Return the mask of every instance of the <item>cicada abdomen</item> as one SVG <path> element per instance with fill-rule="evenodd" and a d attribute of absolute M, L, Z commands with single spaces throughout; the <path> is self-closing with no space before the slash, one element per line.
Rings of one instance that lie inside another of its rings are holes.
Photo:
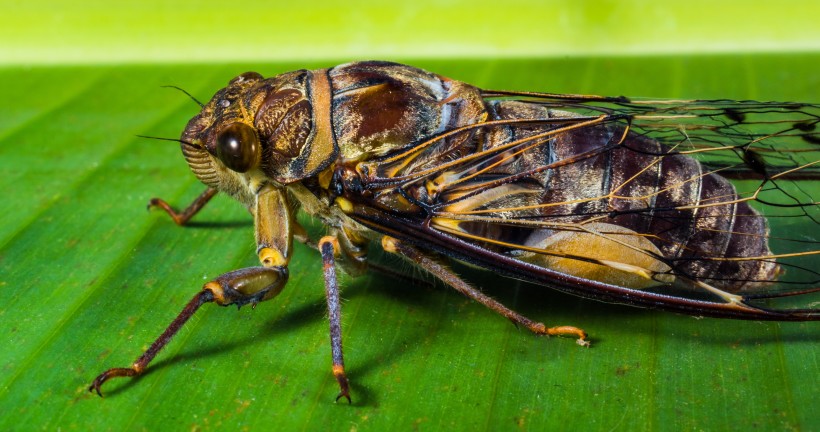
<path fill-rule="evenodd" d="M 515 146 L 501 154 L 500 163 L 478 175 L 470 171 L 444 174 L 453 186 L 437 197 L 434 204 L 446 215 L 476 215 L 489 223 L 461 222 L 457 224 L 466 233 L 509 245 L 520 243 L 527 247 L 519 256 L 528 261 L 587 278 L 632 287 L 667 284 L 674 279 L 703 282 L 734 292 L 749 290 L 770 283 L 776 277 L 777 267 L 767 246 L 767 225 L 764 217 L 740 199 L 731 183 L 715 173 L 710 173 L 695 159 L 679 154 L 655 140 L 627 132 L 624 127 L 605 123 L 577 128 L 561 122 L 552 125 L 513 130 L 508 126 L 481 137 L 482 151 L 541 134 L 547 134 L 537 145 L 526 140 L 524 146 L 533 147 L 517 154 Z M 494 120 L 535 119 L 574 120 L 576 116 L 570 113 L 521 102 L 495 101 L 487 105 Z M 487 225 L 501 227 L 494 235 L 487 233 Z M 721 259 L 730 257 L 743 258 L 739 261 Z M 516 256 L 516 247 L 506 248 Z"/>

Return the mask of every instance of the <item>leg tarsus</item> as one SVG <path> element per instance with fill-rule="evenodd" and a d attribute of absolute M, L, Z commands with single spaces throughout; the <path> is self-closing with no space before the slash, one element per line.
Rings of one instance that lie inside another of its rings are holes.
<path fill-rule="evenodd" d="M 96 392 L 101 397 L 103 396 L 101 392 L 101 386 L 107 381 L 112 378 L 119 377 L 131 377 L 140 375 L 143 371 L 137 371 L 133 366 L 130 368 L 113 368 L 106 371 L 101 374 L 96 378 L 88 389 L 91 392 Z"/>
<path fill-rule="evenodd" d="M 572 326 L 555 326 L 557 327 L 548 328 L 547 333 L 548 335 L 576 337 L 576 343 L 581 346 L 588 347 L 590 346 L 590 342 L 587 338 L 586 332 L 579 328 Z"/>
<path fill-rule="evenodd" d="M 590 343 L 587 338 L 588 336 L 584 330 L 573 326 L 563 326 L 547 327 L 542 323 L 532 321 L 525 317 L 521 316 L 522 320 L 518 321 L 512 318 L 510 318 L 516 326 L 520 323 L 525 326 L 529 330 L 537 335 L 550 336 L 561 336 L 576 337 L 576 343 L 581 346 L 589 347 Z"/>
<path fill-rule="evenodd" d="M 166 202 L 159 198 L 152 198 L 149 202 L 148 208 L 149 210 L 156 207 L 163 209 L 174 221 L 177 225 L 184 226 L 196 214 L 217 194 L 217 190 L 209 187 L 192 202 L 186 209 L 179 213 L 175 210 Z"/>
<path fill-rule="evenodd" d="M 554 336 L 562 336 L 575 337 L 578 345 L 586 347 L 590 346 L 587 333 L 582 329 L 572 326 L 557 326 L 548 328 L 541 323 L 535 323 L 536 328 L 530 328 L 530 330 L 539 335 Z"/>
<path fill-rule="evenodd" d="M 346 398 L 349 404 L 353 403 L 350 396 L 349 382 L 344 371 L 344 366 L 338 368 L 334 366 L 333 371 L 337 381 L 340 387 L 340 391 L 335 400 L 337 402 L 342 398 Z"/>

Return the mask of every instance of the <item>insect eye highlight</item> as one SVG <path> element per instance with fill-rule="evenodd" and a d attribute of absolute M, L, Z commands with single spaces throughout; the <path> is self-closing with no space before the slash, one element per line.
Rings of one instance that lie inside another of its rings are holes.
<path fill-rule="evenodd" d="M 235 172 L 243 173 L 259 165 L 261 155 L 259 139 L 254 128 L 244 123 L 236 122 L 228 125 L 218 133 L 216 149 L 217 156 L 224 165 Z"/>

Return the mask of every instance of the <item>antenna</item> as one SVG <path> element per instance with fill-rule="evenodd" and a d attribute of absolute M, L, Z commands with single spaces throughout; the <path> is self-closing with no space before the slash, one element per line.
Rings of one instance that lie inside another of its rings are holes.
<path fill-rule="evenodd" d="M 177 86 L 171 85 L 163 85 L 165 86 L 161 86 L 161 88 L 172 88 L 177 90 L 183 93 L 200 106 L 200 108 L 204 108 L 204 104 L 198 100 L 188 92 L 185 90 Z"/>
<path fill-rule="evenodd" d="M 171 141 L 180 143 L 191 147 L 198 148 L 200 148 L 199 147 L 192 143 L 181 139 L 167 138 L 163 137 L 158 137 L 142 135 L 136 135 L 137 137 L 142 138 L 158 140 L 167 141 Z"/>

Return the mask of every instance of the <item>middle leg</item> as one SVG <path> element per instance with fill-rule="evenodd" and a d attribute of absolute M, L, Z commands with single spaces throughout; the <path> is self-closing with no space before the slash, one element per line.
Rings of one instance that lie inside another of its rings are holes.
<path fill-rule="evenodd" d="M 341 322 L 341 308 L 338 282 L 335 269 L 336 265 L 335 258 L 336 253 L 341 249 L 336 238 L 331 236 L 325 236 L 320 239 L 318 244 L 323 260 L 323 269 L 326 291 L 331 344 L 332 362 L 332 371 L 340 387 L 340 393 L 336 396 L 336 401 L 344 397 L 351 403 L 348 380 L 345 372 L 342 347 Z"/>

